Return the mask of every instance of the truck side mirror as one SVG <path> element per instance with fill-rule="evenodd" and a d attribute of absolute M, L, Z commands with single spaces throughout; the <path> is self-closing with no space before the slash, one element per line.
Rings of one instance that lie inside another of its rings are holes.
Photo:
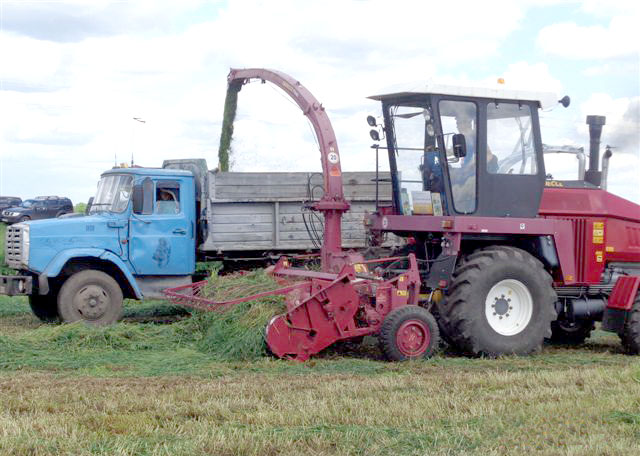
<path fill-rule="evenodd" d="M 452 139 L 453 149 L 453 155 L 457 158 L 461 158 L 465 157 L 467 153 L 466 146 L 466 140 L 464 134 L 459 133 L 453 135 Z"/>
<path fill-rule="evenodd" d="M 133 186 L 132 196 L 133 208 L 134 214 L 143 215 L 148 215 L 152 213 L 153 203 L 152 199 L 153 191 L 153 181 L 149 178 L 145 178 L 141 184 L 137 184 Z"/>

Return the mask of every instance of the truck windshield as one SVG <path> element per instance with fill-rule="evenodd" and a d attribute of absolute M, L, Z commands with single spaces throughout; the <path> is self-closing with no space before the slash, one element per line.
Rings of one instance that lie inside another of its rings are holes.
<path fill-rule="evenodd" d="M 131 193 L 132 187 L 133 177 L 126 175 L 109 175 L 101 178 L 98 184 L 97 191 L 89 213 L 106 212 L 122 213 L 127 208 Z"/>

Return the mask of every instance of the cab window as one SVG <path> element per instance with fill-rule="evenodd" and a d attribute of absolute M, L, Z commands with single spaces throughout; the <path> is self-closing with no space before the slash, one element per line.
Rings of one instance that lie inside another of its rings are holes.
<path fill-rule="evenodd" d="M 531 106 L 517 103 L 501 103 L 488 103 L 487 108 L 487 157 L 486 168 L 489 173 L 498 174 L 530 175 L 537 174 L 537 165 L 533 140 L 531 120 Z"/>
<path fill-rule="evenodd" d="M 170 181 L 159 181 L 156 186 L 154 212 L 157 214 L 176 214 L 180 212 L 180 187 L 178 182 Z"/>

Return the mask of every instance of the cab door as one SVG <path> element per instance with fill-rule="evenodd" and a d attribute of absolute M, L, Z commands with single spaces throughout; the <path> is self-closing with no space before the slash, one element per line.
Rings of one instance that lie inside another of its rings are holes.
<path fill-rule="evenodd" d="M 195 270 L 195 209 L 193 179 L 154 179 L 147 177 L 143 185 L 146 189 L 144 198 L 149 198 L 151 203 L 145 213 L 133 215 L 130 219 L 129 259 L 137 275 L 191 275 Z M 175 208 L 168 210 L 166 202 L 162 200 L 160 196 L 168 192 L 174 196 Z"/>

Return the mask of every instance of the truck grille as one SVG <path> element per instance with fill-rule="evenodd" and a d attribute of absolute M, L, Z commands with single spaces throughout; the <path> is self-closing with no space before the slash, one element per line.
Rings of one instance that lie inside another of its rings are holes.
<path fill-rule="evenodd" d="M 22 267 L 23 232 L 23 227 L 14 225 L 7 227 L 5 238 L 5 262 L 10 268 L 19 269 Z"/>

